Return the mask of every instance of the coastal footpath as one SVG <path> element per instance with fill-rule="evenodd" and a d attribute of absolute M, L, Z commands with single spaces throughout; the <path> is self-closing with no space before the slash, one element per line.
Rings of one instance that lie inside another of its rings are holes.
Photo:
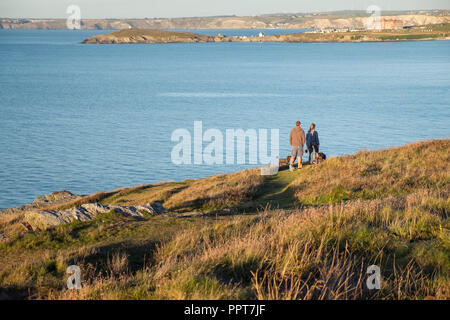
<path fill-rule="evenodd" d="M 128 44 L 151 43 L 195 43 L 218 42 L 327 42 L 371 42 L 394 41 L 429 40 L 450 40 L 450 24 L 441 24 L 439 25 L 429 25 L 415 28 L 396 30 L 342 32 L 340 31 L 334 31 L 325 33 L 317 32 L 312 32 L 264 36 L 263 34 L 256 36 L 233 36 L 229 37 L 225 35 L 219 34 L 215 36 L 209 36 L 195 33 L 174 31 L 143 29 L 127 29 L 114 32 L 107 34 L 95 35 L 84 40 L 82 43 L 87 44 Z"/>

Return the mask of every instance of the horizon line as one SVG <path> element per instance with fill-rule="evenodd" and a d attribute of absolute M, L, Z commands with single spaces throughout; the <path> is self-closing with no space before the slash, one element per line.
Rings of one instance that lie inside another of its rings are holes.
<path fill-rule="evenodd" d="M 167 17 L 150 17 L 138 18 L 134 17 L 126 18 L 111 18 L 113 17 L 105 18 L 107 17 L 99 18 L 83 18 L 80 20 L 147 20 L 170 19 L 186 19 L 205 18 L 238 17 L 246 18 L 251 17 L 275 16 L 290 15 L 297 15 L 320 14 L 329 14 L 345 12 L 349 12 L 350 15 L 353 12 L 357 12 L 366 13 L 366 10 L 362 9 L 341 9 L 343 10 L 323 11 L 295 12 L 290 12 L 282 13 L 284 12 L 274 13 L 263 13 L 252 15 L 246 15 L 228 14 L 204 16 L 189 16 Z M 386 13 L 401 12 L 399 13 L 407 12 L 429 12 L 450 11 L 450 7 L 449 9 L 410 9 L 388 10 L 381 11 Z M 25 19 L 46 20 L 50 20 L 67 19 L 67 17 L 0 17 L 0 19 Z"/>

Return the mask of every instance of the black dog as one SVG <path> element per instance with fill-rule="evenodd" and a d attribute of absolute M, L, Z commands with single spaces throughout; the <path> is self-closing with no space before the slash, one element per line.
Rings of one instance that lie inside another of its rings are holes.
<path fill-rule="evenodd" d="M 324 153 L 320 152 L 319 154 L 318 152 L 317 159 L 317 163 L 319 163 L 325 160 L 326 160 L 326 155 Z"/>

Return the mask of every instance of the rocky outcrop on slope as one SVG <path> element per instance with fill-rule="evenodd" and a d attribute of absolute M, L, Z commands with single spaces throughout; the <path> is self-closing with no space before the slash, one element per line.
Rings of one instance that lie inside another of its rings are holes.
<path fill-rule="evenodd" d="M 66 202 L 75 199 L 80 198 L 80 196 L 72 194 L 71 192 L 66 190 L 62 190 L 41 196 L 38 197 L 33 200 L 33 204 L 37 206 L 42 207 L 49 204 L 54 204 Z"/>
<path fill-rule="evenodd" d="M 63 210 L 35 210 L 26 212 L 24 218 L 25 221 L 30 224 L 33 230 L 45 230 L 60 225 L 70 223 L 74 221 L 88 221 L 96 218 L 100 214 L 104 214 L 109 212 L 113 212 L 124 216 L 140 218 L 144 217 L 144 214 L 163 214 L 168 212 L 159 202 L 149 203 L 150 204 L 130 206 L 103 205 L 99 203 L 89 203 L 81 205 L 81 206 Z"/>
<path fill-rule="evenodd" d="M 23 205 L 17 207 L 0 210 L 0 214 L 10 214 L 23 212 L 39 208 L 44 208 L 48 206 L 67 202 L 73 200 L 81 198 L 81 196 L 72 194 L 72 193 L 66 190 L 63 190 L 40 196 L 34 199 L 32 203 Z"/>

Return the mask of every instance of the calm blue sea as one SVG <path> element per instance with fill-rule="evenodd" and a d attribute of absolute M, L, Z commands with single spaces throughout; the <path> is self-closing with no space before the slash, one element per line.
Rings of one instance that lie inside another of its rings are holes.
<path fill-rule="evenodd" d="M 64 189 L 80 194 L 145 183 L 201 177 L 242 169 L 245 165 L 196 165 L 176 166 L 169 161 L 172 148 L 171 133 L 178 128 L 187 128 L 192 134 L 194 120 L 203 121 L 203 129 L 216 128 L 225 133 L 226 128 L 278 128 L 280 132 L 280 152 L 282 156 L 289 154 L 288 134 L 298 118 L 306 126 L 313 121 L 317 124 L 322 150 L 329 156 L 353 153 L 363 149 L 375 149 L 401 145 L 418 140 L 450 137 L 450 41 L 386 43 L 333 43 L 311 44 L 269 43 L 226 43 L 134 45 L 80 45 L 81 40 L 100 31 L 0 30 L 0 208 L 12 207 L 29 202 L 38 195 Z M 258 30 L 208 30 L 208 34 L 243 35 L 257 34 Z"/>

